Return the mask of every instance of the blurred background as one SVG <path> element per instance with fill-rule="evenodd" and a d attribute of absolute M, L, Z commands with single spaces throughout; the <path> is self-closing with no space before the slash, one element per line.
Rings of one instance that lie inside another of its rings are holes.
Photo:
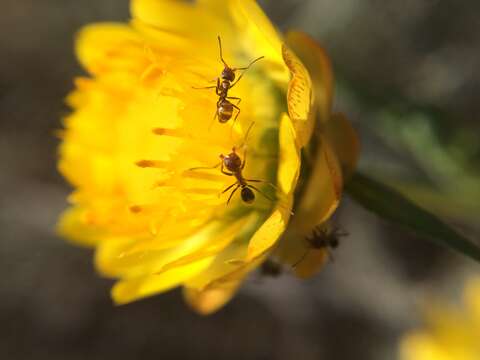
<path fill-rule="evenodd" d="M 3 0 L 0 23 L 0 270 L 0 359 L 152 359 L 156 358 L 201 359 L 396 359 L 398 339 L 406 332 L 422 324 L 421 304 L 438 297 L 457 302 L 465 279 L 479 271 L 479 266 L 467 259 L 419 239 L 397 227 L 384 222 L 346 199 L 336 219 L 349 234 L 335 253 L 335 260 L 313 279 L 302 282 L 287 274 L 273 280 L 254 274 L 238 296 L 221 311 L 205 319 L 194 314 L 183 304 L 179 290 L 121 307 L 113 307 L 109 295 L 111 281 L 97 277 L 93 268 L 91 251 L 74 247 L 57 237 L 53 229 L 58 215 L 65 207 L 69 188 L 56 171 L 56 149 L 58 142 L 53 132 L 60 127 L 60 118 L 68 112 L 62 100 L 72 87 L 72 77 L 82 73 L 73 55 L 73 35 L 82 25 L 97 21 L 129 19 L 127 0 Z M 335 107 L 347 113 L 362 136 L 362 170 L 408 194 L 476 241 L 480 232 L 480 124 L 478 120 L 480 83 L 480 2 L 472 0 L 453 1 L 296 0 L 265 0 L 260 3 L 278 27 L 302 29 L 318 39 L 332 56 L 337 80 Z"/>

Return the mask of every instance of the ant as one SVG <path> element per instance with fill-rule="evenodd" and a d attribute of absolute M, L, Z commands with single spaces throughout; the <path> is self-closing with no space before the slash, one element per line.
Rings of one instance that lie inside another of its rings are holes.
<path fill-rule="evenodd" d="M 266 276 L 273 277 L 275 278 L 281 275 L 283 271 L 282 266 L 277 262 L 271 259 L 266 259 L 268 260 L 264 261 L 260 267 L 260 271 L 261 275 Z"/>
<path fill-rule="evenodd" d="M 318 226 L 313 229 L 312 236 L 305 238 L 310 248 L 317 249 L 317 250 L 325 248 L 331 261 L 333 257 L 330 251 L 337 248 L 340 242 L 338 238 L 343 237 L 349 235 L 342 231 L 337 227 L 332 227 L 334 228 Z M 308 253 L 308 249 L 304 254 L 293 266 L 295 268 L 298 264 L 304 260 Z"/>
<path fill-rule="evenodd" d="M 245 148 L 243 159 L 236 153 L 236 148 L 232 147 L 232 152 L 227 155 L 220 154 L 221 161 L 216 165 L 212 167 L 199 167 L 190 169 L 190 170 L 207 169 L 212 169 L 221 166 L 221 172 L 228 176 L 233 176 L 236 178 L 236 182 L 224 189 L 221 194 L 225 193 L 234 187 L 227 201 L 227 205 L 229 204 L 233 196 L 238 191 L 236 190 L 241 189 L 241 199 L 247 204 L 253 203 L 255 199 L 255 195 L 252 189 L 263 195 L 264 197 L 273 202 L 273 200 L 252 184 L 248 184 L 252 182 L 259 183 L 266 183 L 276 189 L 275 185 L 262 180 L 251 179 L 247 179 L 244 177 L 242 172 L 246 164 L 246 150 Z M 252 123 L 248 129 L 245 138 L 246 139 L 254 123 Z"/>
<path fill-rule="evenodd" d="M 241 111 L 238 106 L 241 102 L 241 98 L 237 97 L 228 96 L 228 91 L 238 83 L 245 73 L 254 63 L 264 58 L 264 55 L 250 62 L 248 66 L 241 68 L 231 68 L 226 62 L 223 57 L 221 38 L 218 36 L 219 49 L 220 53 L 220 59 L 224 65 L 224 68 L 219 78 L 217 78 L 217 84 L 213 86 L 203 87 L 198 88 L 193 86 L 194 89 L 215 89 L 216 93 L 219 98 L 216 105 L 217 109 L 213 119 L 214 120 L 218 117 L 220 123 L 225 123 L 232 118 L 234 109 L 238 110 L 236 116 L 235 114 L 234 123 L 236 121 Z M 235 82 L 235 72 L 239 70 L 244 71 Z M 230 100 L 238 100 L 237 105 L 233 104 Z"/>

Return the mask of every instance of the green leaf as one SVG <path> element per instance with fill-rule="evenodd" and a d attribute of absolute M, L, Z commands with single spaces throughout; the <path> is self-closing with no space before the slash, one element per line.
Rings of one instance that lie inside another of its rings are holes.
<path fill-rule="evenodd" d="M 403 226 L 411 230 L 420 235 L 430 239 L 438 244 L 457 251 L 479 262 L 480 262 L 480 247 L 454 230 L 435 215 L 422 208 L 411 201 L 395 190 L 386 185 L 372 179 L 360 173 L 355 173 L 346 185 L 346 191 L 351 197 L 368 210 L 372 211 L 381 217 Z"/>

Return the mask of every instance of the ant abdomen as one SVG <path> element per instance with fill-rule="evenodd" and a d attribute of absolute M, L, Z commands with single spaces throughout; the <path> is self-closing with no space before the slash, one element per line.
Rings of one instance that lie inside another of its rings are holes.
<path fill-rule="evenodd" d="M 255 199 L 255 195 L 251 189 L 247 187 L 243 187 L 241 191 L 241 197 L 244 202 L 248 204 L 249 204 L 253 203 Z"/>
<path fill-rule="evenodd" d="M 225 100 L 221 101 L 218 107 L 217 112 L 219 120 L 219 122 L 224 123 L 228 121 L 232 117 L 234 108 L 232 104 L 228 101 Z"/>

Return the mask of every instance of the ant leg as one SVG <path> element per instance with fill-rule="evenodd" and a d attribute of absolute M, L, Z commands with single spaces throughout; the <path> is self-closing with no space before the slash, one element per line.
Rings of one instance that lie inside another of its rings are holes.
<path fill-rule="evenodd" d="M 210 130 L 214 123 L 218 115 L 218 110 L 216 110 L 214 116 L 209 125 L 208 129 L 210 132 Z"/>
<path fill-rule="evenodd" d="M 240 104 L 242 99 L 238 97 L 226 97 L 226 99 L 233 100 L 238 100 L 237 104 L 235 105 L 239 105 Z"/>
<path fill-rule="evenodd" d="M 305 252 L 299 260 L 297 260 L 293 265 L 292 263 L 292 268 L 296 269 L 295 268 L 299 265 L 298 264 L 304 260 L 308 253 L 308 250 L 305 251 Z"/>
<path fill-rule="evenodd" d="M 192 86 L 192 89 L 198 89 L 196 90 L 203 89 L 212 89 L 217 88 L 217 86 L 213 86 L 201 87 L 196 87 Z"/>
<path fill-rule="evenodd" d="M 244 179 L 248 182 L 251 182 L 262 183 L 266 184 L 272 187 L 273 189 L 278 190 L 278 187 L 272 183 L 264 180 L 252 179 Z"/>
<path fill-rule="evenodd" d="M 232 188 L 233 186 L 238 185 L 238 182 L 237 182 L 233 183 L 233 184 L 229 186 L 220 193 L 222 194 L 226 192 Z"/>
<path fill-rule="evenodd" d="M 251 188 L 255 190 L 262 195 L 267 199 L 273 202 L 275 201 L 272 199 L 260 190 L 254 186 L 252 185 L 246 185 L 250 188 Z"/>
<path fill-rule="evenodd" d="M 214 166 L 210 167 L 199 167 L 189 168 L 188 171 L 203 170 L 209 169 L 213 169 L 218 168 L 221 164 L 222 166 L 223 162 L 220 162 Z"/>
<path fill-rule="evenodd" d="M 234 119 L 234 124 L 237 119 L 241 111 L 239 107 L 233 104 L 232 105 L 233 107 L 238 110 L 238 111 Z"/>
<path fill-rule="evenodd" d="M 236 191 L 240 188 L 240 185 L 238 185 L 231 193 L 227 201 L 227 205 L 228 205 Z"/>
<path fill-rule="evenodd" d="M 334 259 L 333 253 L 329 247 L 326 248 L 327 255 L 329 259 L 329 261 L 333 263 L 334 261 L 335 263 L 335 257 Z"/>
<path fill-rule="evenodd" d="M 229 176 L 233 176 L 234 174 L 232 173 L 230 173 L 226 171 L 225 172 L 223 160 L 221 163 L 221 172 L 226 175 Z"/>

